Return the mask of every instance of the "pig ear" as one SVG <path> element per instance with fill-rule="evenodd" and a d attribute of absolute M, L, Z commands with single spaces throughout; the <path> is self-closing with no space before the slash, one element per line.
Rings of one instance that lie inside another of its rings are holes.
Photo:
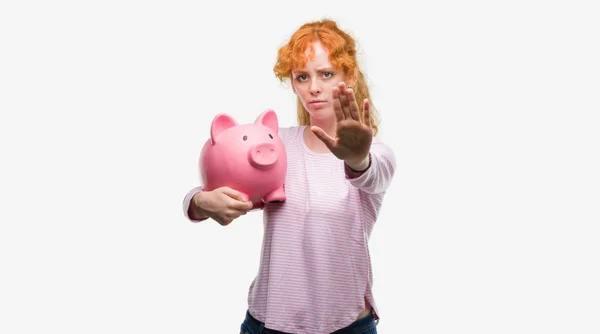
<path fill-rule="evenodd" d="M 238 123 L 230 116 L 226 114 L 221 113 L 221 114 L 216 115 L 212 122 L 211 126 L 210 135 L 211 143 L 214 145 L 219 134 L 223 131 L 229 128 L 236 126 Z"/>
<path fill-rule="evenodd" d="M 278 119 L 276 114 L 272 109 L 268 109 L 262 113 L 258 116 L 255 122 L 255 124 L 261 124 L 266 126 L 270 128 L 276 133 L 277 133 L 279 128 L 278 123 Z"/>

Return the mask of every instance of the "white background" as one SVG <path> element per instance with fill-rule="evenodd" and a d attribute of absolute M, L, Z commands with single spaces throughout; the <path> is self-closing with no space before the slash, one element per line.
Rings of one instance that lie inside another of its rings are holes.
<path fill-rule="evenodd" d="M 4 1 L 0 6 L 0 197 L 0 333 L 237 333 L 245 312 L 248 287 L 257 270 L 262 234 L 261 213 L 251 213 L 225 228 L 211 221 L 195 225 L 184 220 L 181 205 L 184 194 L 199 182 L 196 165 L 201 145 L 207 139 L 210 121 L 217 112 L 227 112 L 242 122 L 251 122 L 263 109 L 274 108 L 282 125 L 295 125 L 295 96 L 275 79 L 272 70 L 277 50 L 303 22 L 330 16 L 357 38 L 362 65 L 372 86 L 372 99 L 382 118 L 381 138 L 393 148 L 399 164 L 370 241 L 375 277 L 375 294 L 381 317 L 379 333 L 600 333 L 599 212 L 600 12 L 588 1 L 370 1 L 224 2 L 124 1 Z"/>

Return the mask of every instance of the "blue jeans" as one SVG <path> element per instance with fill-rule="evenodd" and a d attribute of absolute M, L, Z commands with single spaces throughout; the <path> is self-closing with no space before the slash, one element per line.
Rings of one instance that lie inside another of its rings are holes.
<path fill-rule="evenodd" d="M 376 323 L 372 314 L 370 313 L 369 315 L 356 321 L 348 326 L 332 333 L 333 334 L 377 334 Z M 246 312 L 246 317 L 241 326 L 240 334 L 293 334 L 264 328 L 265 324 L 252 317 L 249 312 Z"/>

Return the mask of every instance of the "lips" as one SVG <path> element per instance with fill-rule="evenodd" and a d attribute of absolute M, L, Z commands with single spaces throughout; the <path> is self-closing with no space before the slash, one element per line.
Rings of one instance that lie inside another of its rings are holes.
<path fill-rule="evenodd" d="M 323 100 L 314 100 L 309 102 L 308 107 L 312 109 L 319 109 L 323 108 L 327 106 L 327 101 Z"/>

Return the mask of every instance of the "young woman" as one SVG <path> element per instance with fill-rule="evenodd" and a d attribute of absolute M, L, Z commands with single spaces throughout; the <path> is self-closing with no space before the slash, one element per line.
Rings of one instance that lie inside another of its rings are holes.
<path fill-rule="evenodd" d="M 378 127 L 367 84 L 357 64 L 355 40 L 330 19 L 303 24 L 279 51 L 274 71 L 280 81 L 290 80 L 298 101 L 297 111 L 299 126 L 280 127 L 279 134 L 287 151 L 288 167 L 285 183 L 286 201 L 281 203 L 265 203 L 263 209 L 265 231 L 258 274 L 250 285 L 246 318 L 241 327 L 241 333 L 376 333 L 376 323 L 379 319 L 372 290 L 372 275 L 368 241 L 383 201 L 385 192 L 392 180 L 396 164 L 393 151 L 376 137 Z M 201 186 L 193 189 L 185 196 L 183 203 L 184 214 L 193 222 L 210 218 L 226 226 L 252 208 L 252 203 L 243 201 L 236 190 L 225 187 L 205 192 Z"/>

